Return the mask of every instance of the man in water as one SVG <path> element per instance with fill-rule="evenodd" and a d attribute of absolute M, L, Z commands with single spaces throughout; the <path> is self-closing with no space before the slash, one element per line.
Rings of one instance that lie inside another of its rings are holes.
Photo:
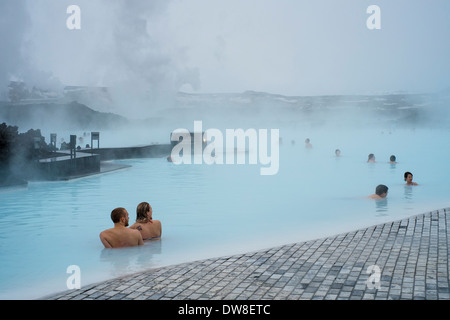
<path fill-rule="evenodd" d="M 414 185 L 414 186 L 418 185 L 417 183 L 412 181 L 413 179 L 413 174 L 410 172 L 405 172 L 404 175 L 404 180 L 406 181 L 406 185 L 410 185 L 410 186 Z"/>
<path fill-rule="evenodd" d="M 106 248 L 117 248 L 135 246 L 144 244 L 142 237 L 139 231 L 128 228 L 129 223 L 129 218 L 127 210 L 123 208 L 115 208 L 111 213 L 111 218 L 114 224 L 114 227 L 101 232 L 100 235 L 100 239 L 103 244 Z"/>
<path fill-rule="evenodd" d="M 393 164 L 391 163 L 397 163 L 396 160 L 396 156 L 395 155 L 391 155 L 390 158 L 390 159 L 389 163 Z"/>
<path fill-rule="evenodd" d="M 138 230 L 141 234 L 144 240 L 148 240 L 158 238 L 160 238 L 162 233 L 162 226 L 160 220 L 152 220 L 152 208 L 149 203 L 145 202 L 141 202 L 137 207 L 136 212 L 136 222 L 129 228 Z"/>
<path fill-rule="evenodd" d="M 375 194 L 369 196 L 368 198 L 375 199 L 381 199 L 386 198 L 388 191 L 388 187 L 380 184 L 376 187 Z"/>

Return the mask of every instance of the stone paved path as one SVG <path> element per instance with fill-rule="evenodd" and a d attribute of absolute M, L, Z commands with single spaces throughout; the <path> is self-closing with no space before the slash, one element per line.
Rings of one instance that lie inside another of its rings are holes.
<path fill-rule="evenodd" d="M 336 299 L 340 300 L 367 299 L 395 300 L 400 299 L 450 300 L 449 261 L 450 249 L 448 231 L 450 227 L 450 207 L 408 218 L 326 238 L 282 246 L 266 250 L 157 268 L 135 275 L 126 276 L 58 294 L 44 299 L 82 299 L 101 300 L 108 299 L 135 300 L 146 299 L 181 300 L 185 299 L 198 300 L 206 299 L 211 300 L 253 300 Z M 376 273 L 376 268 L 368 272 L 368 268 L 374 265 L 378 266 L 380 272 Z"/>

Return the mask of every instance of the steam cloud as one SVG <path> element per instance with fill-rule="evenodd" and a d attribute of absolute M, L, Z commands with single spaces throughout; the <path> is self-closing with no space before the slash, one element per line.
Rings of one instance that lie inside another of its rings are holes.
<path fill-rule="evenodd" d="M 136 110 L 136 115 L 150 111 L 152 107 L 161 106 L 162 101 L 169 101 L 183 84 L 190 84 L 194 89 L 199 87 L 198 70 L 185 67 L 185 54 L 182 48 L 170 47 L 170 41 L 161 41 L 168 37 L 164 12 L 171 2 L 165 0 L 147 1 L 133 1 L 132 5 L 126 0 L 109 1 L 105 0 L 93 1 L 80 0 L 75 2 L 81 9 L 81 30 L 67 30 L 66 20 L 69 16 L 66 12 L 66 8 L 73 3 L 69 1 L 53 1 L 50 6 L 47 1 L 37 0 L 19 0 L 17 1 L 1 1 L 0 8 L 2 15 L 0 22 L 0 36 L 2 44 L 2 58 L 0 62 L 0 90 L 4 99 L 7 94 L 7 86 L 10 81 L 24 81 L 29 88 L 35 87 L 61 92 L 65 85 L 86 86 L 100 86 L 110 88 L 116 110 L 112 109 L 108 111 L 130 114 L 130 110 Z M 109 104 L 108 108 L 115 108 Z"/>
<path fill-rule="evenodd" d="M 409 4 L 379 1 L 383 8 L 383 29 L 378 32 L 369 32 L 365 26 L 367 5 L 356 0 L 343 4 L 328 0 L 316 4 L 291 1 L 243 1 L 97 0 L 1 0 L 0 5 L 0 42 L 2 46 L 2 57 L 0 61 L 0 91 L 5 99 L 8 82 L 12 80 L 24 81 L 29 86 L 61 92 L 64 86 L 109 87 L 110 100 L 97 96 L 90 101 L 78 101 L 97 111 L 107 111 L 133 118 L 143 118 L 166 115 L 160 110 L 168 110 L 177 104 L 195 105 L 202 117 L 214 108 L 214 120 L 225 118 L 215 114 L 220 108 L 220 99 L 213 96 L 199 107 L 198 96 L 189 102 L 189 97 L 174 97 L 185 84 L 200 90 L 200 75 L 203 92 L 242 92 L 252 90 L 292 95 L 372 93 L 408 89 L 421 93 L 448 88 L 448 43 L 442 40 L 448 33 L 448 20 L 443 19 L 448 3 L 442 0 L 433 6 L 423 3 Z M 67 7 L 74 4 L 81 8 L 81 30 L 70 30 L 66 27 Z M 246 94 L 237 98 L 259 107 L 248 112 L 249 118 L 261 115 L 261 102 Z M 177 116 L 185 121 L 188 111 L 193 118 L 192 111 L 185 108 L 177 114 L 170 112 L 171 119 Z M 423 24 L 414 24 L 402 21 L 405 15 L 412 21 L 423 17 Z M 227 109 L 226 115 L 235 126 L 235 117 Z M 223 106 L 229 107 L 230 101 L 224 101 Z M 272 121 L 274 117 L 271 113 L 267 118 Z M 272 111 L 273 104 L 265 110 Z M 218 127 L 216 123 L 207 126 Z"/>
<path fill-rule="evenodd" d="M 3 99 L 6 92 L 6 88 L 10 80 L 12 80 L 23 73 L 22 67 L 24 60 L 20 59 L 21 55 L 22 42 L 26 29 L 29 28 L 30 22 L 25 5 L 25 1 L 21 0 L 16 1 L 4 1 L 0 2 L 0 12 L 2 13 L 2 17 L 0 20 L 0 36 L 2 51 L 2 55 L 0 61 L 0 91 Z"/>

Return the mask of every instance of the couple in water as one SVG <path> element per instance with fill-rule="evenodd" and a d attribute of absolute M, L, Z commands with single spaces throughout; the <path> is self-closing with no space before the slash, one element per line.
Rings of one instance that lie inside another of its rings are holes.
<path fill-rule="evenodd" d="M 384 185 L 381 184 L 376 187 L 375 194 L 369 196 L 368 198 L 375 199 L 381 199 L 386 198 L 388 191 L 388 187 Z M 411 186 L 415 186 L 419 185 L 417 183 L 412 181 L 413 179 L 413 174 L 410 172 L 405 172 L 404 175 L 404 180 L 406 181 L 406 185 Z"/>
<path fill-rule="evenodd" d="M 161 237 L 162 230 L 161 221 L 152 219 L 152 208 L 148 202 L 142 202 L 137 206 L 136 213 L 136 221 L 132 226 L 128 228 L 129 224 L 129 216 L 127 210 L 124 208 L 115 208 L 111 213 L 111 218 L 115 226 L 100 233 L 100 240 L 106 248 L 116 248 L 143 245 L 145 240 L 149 240 L 159 238 Z"/>

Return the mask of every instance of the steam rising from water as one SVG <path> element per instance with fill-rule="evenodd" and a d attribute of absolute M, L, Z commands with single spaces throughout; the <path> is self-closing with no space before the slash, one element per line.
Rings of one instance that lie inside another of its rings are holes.
<path fill-rule="evenodd" d="M 370 32 L 365 28 L 366 9 L 359 0 L 338 5 L 333 1 L 322 1 L 306 5 L 299 2 L 241 1 L 209 1 L 191 0 L 182 2 L 161 0 L 149 1 L 100 0 L 96 1 L 79 0 L 74 3 L 81 8 L 81 30 L 71 31 L 66 28 L 67 8 L 73 1 L 17 0 L 0 1 L 2 56 L 0 63 L 0 92 L 12 80 L 24 81 L 30 88 L 36 86 L 62 93 L 64 86 L 107 87 L 108 93 L 105 97 L 97 93 L 81 96 L 77 101 L 97 111 L 112 112 L 140 122 L 132 122 L 121 125 L 111 122 L 110 132 L 93 124 L 78 127 L 80 131 L 102 131 L 103 146 L 125 146 L 130 144 L 167 143 L 170 131 L 179 128 L 191 129 L 195 120 L 202 120 L 206 128 L 274 128 L 339 130 L 377 125 L 386 132 L 395 128 L 436 125 L 446 126 L 449 92 L 443 92 L 444 100 L 439 96 L 352 97 L 346 96 L 300 97 L 270 95 L 254 92 L 207 96 L 180 94 L 180 88 L 214 88 L 203 79 L 213 80 L 219 92 L 235 87 L 231 82 L 246 84 L 242 91 L 267 87 L 261 83 L 278 83 L 273 88 L 289 87 L 299 91 L 330 87 L 339 88 L 344 83 L 362 82 L 370 90 L 380 83 L 394 91 L 408 86 L 408 76 L 432 83 L 437 91 L 449 85 L 445 71 L 449 47 L 440 35 L 446 34 L 448 19 L 444 20 L 439 6 L 448 7 L 448 3 L 440 1 L 426 9 L 437 14 L 432 23 L 420 25 L 409 24 L 407 32 L 398 17 L 403 14 L 412 20 L 425 11 L 422 4 L 383 3 L 383 28 L 378 32 Z M 40 128 L 46 137 L 58 126 L 77 130 L 64 124 L 72 115 L 63 113 L 59 119 L 42 116 L 42 122 L 9 123 L 23 129 Z M 421 78 L 409 76 L 420 69 L 416 61 L 420 61 Z M 415 43 L 428 40 L 419 50 Z M 402 67 L 388 70 L 391 62 Z M 124 144 L 117 145 L 119 134 Z M 337 62 L 346 62 L 336 68 Z M 424 21 L 431 19 L 424 15 Z"/>
<path fill-rule="evenodd" d="M 415 92 L 431 92 L 449 87 L 448 60 L 450 49 L 447 39 L 450 21 L 446 17 L 450 4 L 445 0 L 437 0 L 432 3 L 401 1 L 379 1 L 382 11 L 382 29 L 371 32 L 365 26 L 367 4 L 357 0 L 341 2 L 323 0 L 314 2 L 255 0 L 206 1 L 202 0 L 172 1 L 159 0 L 149 1 L 102 0 L 92 1 L 5 0 L 0 2 L 2 57 L 0 64 L 0 89 L 4 92 L 8 80 L 24 80 L 30 88 L 34 85 L 60 91 L 65 85 L 86 86 L 106 86 L 111 88 L 115 103 L 84 102 L 98 110 L 112 111 L 137 117 L 150 110 L 171 106 L 174 93 L 183 88 L 199 89 L 201 84 L 202 92 L 240 92 L 254 90 L 292 95 L 343 94 L 354 94 L 404 90 Z M 81 30 L 72 31 L 66 28 L 66 8 L 74 3 L 81 8 Z"/>
<path fill-rule="evenodd" d="M 80 0 L 75 3 L 81 7 L 82 19 L 82 29 L 74 32 L 67 29 L 65 23 L 67 6 L 72 3 L 68 1 L 53 1 L 50 6 L 48 1 L 35 1 L 20 0 L 0 2 L 1 22 L 2 58 L 0 62 L 0 85 L 3 101 L 6 97 L 6 89 L 9 81 L 24 81 L 30 89 L 34 86 L 62 94 L 63 85 L 101 87 L 108 87 L 112 100 L 104 103 L 97 99 L 81 101 L 99 110 L 120 113 L 132 117 L 148 116 L 151 110 L 171 103 L 176 93 L 182 85 L 188 84 L 195 88 L 199 86 L 198 71 L 194 68 L 185 67 L 185 52 L 167 41 L 166 23 L 164 13 L 171 2 L 166 0 L 146 1 L 133 1 L 133 5 L 126 1 L 92 1 Z"/>

